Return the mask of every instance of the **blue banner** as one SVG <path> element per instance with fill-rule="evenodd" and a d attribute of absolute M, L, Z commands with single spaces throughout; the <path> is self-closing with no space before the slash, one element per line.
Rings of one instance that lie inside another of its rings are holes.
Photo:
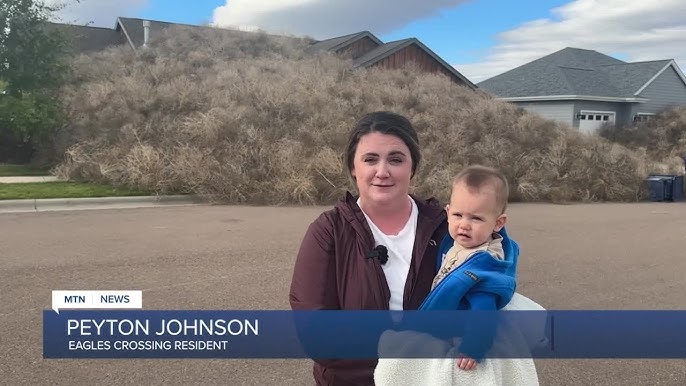
<path fill-rule="evenodd" d="M 522 311 L 488 312 L 450 311 L 157 311 L 150 310 L 104 311 L 83 310 L 55 312 L 47 309 L 43 314 L 43 358 L 347 358 L 351 359 L 380 358 L 436 358 L 456 356 L 461 347 L 485 345 L 486 357 L 498 358 L 686 358 L 686 311 Z"/>

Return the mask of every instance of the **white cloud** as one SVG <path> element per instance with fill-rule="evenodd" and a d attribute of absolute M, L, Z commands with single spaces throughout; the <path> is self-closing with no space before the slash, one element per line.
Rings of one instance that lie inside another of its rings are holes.
<path fill-rule="evenodd" d="M 481 61 L 476 63 L 454 64 L 455 68 L 475 83 L 479 82 L 566 47 L 590 49 L 630 62 L 652 60 L 675 59 L 683 71 L 686 67 L 686 2 L 682 0 L 642 1 L 608 0 L 576 0 L 552 10 L 554 18 L 541 19 L 532 21 L 498 35 L 498 42 Z"/>
<path fill-rule="evenodd" d="M 453 8 L 466 0 L 377 0 L 373 1 L 365 0 L 227 0 L 226 5 L 216 8 L 213 14 L 213 24 L 219 26 L 245 28 L 259 28 L 272 33 L 289 34 L 324 39 L 366 30 L 376 34 L 388 33 L 418 19 L 434 16 L 442 9 Z"/>
<path fill-rule="evenodd" d="M 89 24 L 93 26 L 106 27 L 113 28 L 117 17 L 122 16 L 133 16 L 147 4 L 149 0 L 82 0 L 78 2 L 74 0 L 46 0 L 45 3 L 49 5 L 63 4 L 67 4 L 64 8 L 57 13 L 55 21 L 64 23 L 84 25 Z"/>

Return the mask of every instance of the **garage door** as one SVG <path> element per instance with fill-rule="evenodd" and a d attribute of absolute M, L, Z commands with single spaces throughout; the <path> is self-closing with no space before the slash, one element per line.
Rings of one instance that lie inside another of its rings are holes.
<path fill-rule="evenodd" d="M 579 131 L 586 133 L 595 133 L 600 126 L 605 123 L 609 122 L 614 124 L 615 120 L 615 112 L 588 111 L 581 110 L 579 117 Z"/>

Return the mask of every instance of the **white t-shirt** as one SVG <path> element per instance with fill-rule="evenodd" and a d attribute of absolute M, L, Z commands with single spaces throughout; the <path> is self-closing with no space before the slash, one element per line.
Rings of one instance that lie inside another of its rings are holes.
<path fill-rule="evenodd" d="M 381 266 L 386 278 L 391 295 L 389 305 L 389 310 L 403 310 L 403 301 L 404 289 L 412 258 L 412 253 L 415 239 L 418 215 L 418 208 L 415 202 L 408 196 L 412 206 L 411 214 L 407 222 L 401 231 L 396 235 L 386 235 L 373 223 L 364 211 L 363 212 L 374 237 L 375 245 L 384 245 L 388 250 L 388 261 Z"/>

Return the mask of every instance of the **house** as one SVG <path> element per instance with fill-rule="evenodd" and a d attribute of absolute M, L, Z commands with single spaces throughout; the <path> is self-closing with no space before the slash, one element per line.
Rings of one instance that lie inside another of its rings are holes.
<path fill-rule="evenodd" d="M 208 29 L 213 27 L 187 25 L 134 18 L 118 17 L 113 28 L 109 28 L 53 23 L 48 23 L 47 27 L 58 31 L 64 34 L 73 50 L 78 53 L 90 53 L 106 49 L 115 46 L 127 45 L 135 51 L 149 43 L 151 37 L 157 36 L 170 26 L 184 26 L 199 29 Z M 226 34 L 247 34 L 248 32 L 225 29 Z"/>
<path fill-rule="evenodd" d="M 413 63 L 426 72 L 445 74 L 456 83 L 475 90 L 475 85 L 416 38 L 411 38 L 385 43 L 369 32 L 364 31 L 320 41 L 313 41 L 307 52 L 312 55 L 327 52 L 350 56 L 353 60 L 353 68 L 362 68 L 379 67 L 391 69 L 400 68 L 409 63 Z M 136 50 L 146 45 L 152 37 L 159 35 L 166 28 L 179 24 L 133 18 L 118 17 L 113 29 L 50 23 L 50 28 L 60 29 L 67 36 L 76 52 L 87 53 L 118 45 L 127 45 Z M 186 26 L 199 29 L 212 28 L 233 35 L 254 33 L 249 32 L 201 26 Z M 288 37 L 278 36 L 278 38 L 288 39 Z"/>
<path fill-rule="evenodd" d="M 122 45 L 126 43 L 125 36 L 115 29 L 98 27 L 64 24 L 48 22 L 44 25 L 48 31 L 55 31 L 62 34 L 67 40 L 71 49 L 77 53 L 90 53 L 100 51 L 109 47 L 114 46 Z"/>
<path fill-rule="evenodd" d="M 478 87 L 474 84 L 416 38 L 411 38 L 385 43 L 369 32 L 364 31 L 357 33 L 315 42 L 307 51 L 311 53 L 331 52 L 344 55 L 350 55 L 353 60 L 353 68 L 361 68 L 380 67 L 390 69 L 398 69 L 410 63 L 417 65 L 423 71 L 442 74 L 447 76 L 456 83 L 474 90 Z"/>
<path fill-rule="evenodd" d="M 478 87 L 499 99 L 510 102 L 548 118 L 567 124 L 584 132 L 593 132 L 604 123 L 627 126 L 639 121 L 647 120 L 652 115 L 670 106 L 686 106 L 686 78 L 673 59 L 639 62 L 625 62 L 595 51 L 568 47 L 479 83 Z"/>
<path fill-rule="evenodd" d="M 343 55 L 350 55 L 353 59 L 357 59 L 372 50 L 385 44 L 382 41 L 368 31 L 359 32 L 347 35 L 314 42 L 308 49 L 308 53 L 317 54 L 327 52 Z"/>

